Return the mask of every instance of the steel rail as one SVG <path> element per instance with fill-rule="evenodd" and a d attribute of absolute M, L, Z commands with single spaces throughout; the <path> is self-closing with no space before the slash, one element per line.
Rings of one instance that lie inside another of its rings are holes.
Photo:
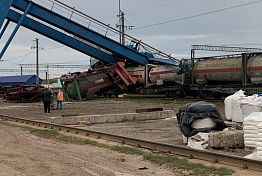
<path fill-rule="evenodd" d="M 223 154 L 210 151 L 203 151 L 189 148 L 182 146 L 165 144 L 154 142 L 137 139 L 126 137 L 99 132 L 91 130 L 83 129 L 56 124 L 53 124 L 45 122 L 35 120 L 31 120 L 3 115 L 0 115 L 0 119 L 6 121 L 10 121 L 43 128 L 52 129 L 69 133 L 83 135 L 115 142 L 132 146 L 135 146 L 139 148 L 149 149 L 155 151 L 187 157 L 191 159 L 196 159 L 208 161 L 215 163 L 219 163 L 231 166 L 239 167 L 240 168 L 254 170 L 262 172 L 262 161 L 254 160 L 236 156 Z"/>

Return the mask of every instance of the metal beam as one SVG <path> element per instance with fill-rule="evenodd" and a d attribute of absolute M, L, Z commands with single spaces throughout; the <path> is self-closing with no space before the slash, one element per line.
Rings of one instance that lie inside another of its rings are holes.
<path fill-rule="evenodd" d="M 140 64 L 144 65 L 148 63 L 147 57 L 144 55 L 107 37 L 92 30 L 69 19 L 52 11 L 45 8 L 33 2 L 33 6 L 31 12 L 30 10 L 30 15 L 34 16 L 34 17 L 54 26 L 67 32 L 73 35 L 83 39 L 95 45 L 110 51 L 115 54 L 114 55 L 114 56 L 120 59 L 126 60 L 132 63 Z M 29 2 L 25 0 L 14 0 L 12 6 L 20 10 L 24 11 L 27 6 Z M 46 35 L 48 33 L 46 33 L 42 35 Z"/>
<path fill-rule="evenodd" d="M 32 6 L 32 1 L 30 1 L 25 10 L 23 14 L 17 23 L 17 24 L 14 30 L 6 43 L 0 54 L 0 59 L 1 59 L 8 47 L 15 35 L 21 25 L 27 14 L 30 10 L 30 9 Z"/>
<path fill-rule="evenodd" d="M 4 19 L 5 20 L 9 10 L 13 1 L 14 0 L 0 0 L 0 30 L 2 26 L 2 24 L 4 23 Z"/>
<path fill-rule="evenodd" d="M 116 59 L 113 57 L 99 50 L 89 46 L 83 43 L 78 40 L 71 37 L 65 34 L 55 30 L 45 25 L 26 17 L 21 25 L 31 30 L 43 35 L 47 37 L 63 44 L 69 47 L 100 60 L 107 63 L 115 63 Z M 13 22 L 18 22 L 21 16 L 22 15 L 12 10 L 10 10 L 6 18 Z"/>
<path fill-rule="evenodd" d="M 1 29 L 0 38 L 1 39 L 4 33 L 10 22 L 11 21 L 7 20 L 2 30 Z"/>
<path fill-rule="evenodd" d="M 78 98 L 79 101 L 83 101 L 82 100 L 80 89 L 77 78 L 75 78 L 73 82 L 74 85 L 76 89 Z"/>

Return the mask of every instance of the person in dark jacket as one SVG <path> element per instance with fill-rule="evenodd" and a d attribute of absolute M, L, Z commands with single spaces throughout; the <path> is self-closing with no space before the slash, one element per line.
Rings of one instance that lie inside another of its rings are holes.
<path fill-rule="evenodd" d="M 47 112 L 50 113 L 50 104 L 52 99 L 52 95 L 51 91 L 47 88 L 42 92 L 42 99 L 44 106 L 44 112 L 47 113 Z"/>

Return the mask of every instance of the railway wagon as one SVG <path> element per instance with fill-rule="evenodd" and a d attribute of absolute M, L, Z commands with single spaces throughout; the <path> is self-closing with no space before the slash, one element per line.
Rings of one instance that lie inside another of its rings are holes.
<path fill-rule="evenodd" d="M 76 100 L 80 100 L 91 99 L 95 96 L 102 96 L 100 95 L 109 96 L 115 94 L 123 93 L 123 92 L 127 87 L 132 85 L 136 83 L 137 79 L 132 77 L 129 73 L 125 68 L 125 63 L 121 62 L 118 62 L 112 65 L 100 67 L 83 72 L 79 72 L 62 75 L 60 79 L 65 96 L 66 99 Z"/>
<path fill-rule="evenodd" d="M 123 68 L 128 75 L 135 80 L 130 89 L 122 89 L 118 86 L 122 90 L 134 93 L 147 94 L 165 94 L 169 97 L 177 97 L 182 98 L 186 96 L 191 96 L 195 98 L 211 98 L 220 99 L 229 95 L 240 89 L 244 90 L 247 94 L 262 93 L 262 53 L 243 53 L 243 54 L 212 57 L 196 58 L 191 58 L 191 60 L 183 60 L 180 65 L 151 65 Z M 105 69 L 103 73 L 99 73 L 90 75 L 86 75 L 86 78 L 81 80 L 79 83 L 81 94 L 86 94 L 91 91 L 90 87 L 94 87 L 98 88 L 101 95 L 105 92 L 104 95 L 110 93 L 110 88 L 114 92 L 117 88 L 115 85 L 121 77 L 117 76 L 116 78 L 109 76 L 112 69 Z M 76 96 L 74 91 L 76 84 L 69 83 L 65 86 L 69 95 L 75 99 Z M 87 80 L 92 80 L 91 82 Z"/>
<path fill-rule="evenodd" d="M 229 95 L 242 88 L 249 95 L 262 92 L 262 53 L 242 53 L 244 54 L 209 57 L 199 58 L 191 58 L 191 61 L 187 60 L 182 62 L 179 66 L 152 66 L 146 70 L 145 67 L 127 68 L 130 74 L 138 79 L 138 83 L 143 85 L 137 88 L 139 93 L 164 93 L 169 97 L 179 97 L 192 96 L 195 98 L 211 98 L 220 99 Z"/>
<path fill-rule="evenodd" d="M 262 53 L 243 53 L 236 55 L 230 55 L 214 57 L 200 58 L 196 59 L 192 58 L 191 61 L 191 77 L 189 87 L 189 94 L 203 98 L 209 98 L 213 97 L 218 98 L 232 94 L 236 91 L 240 89 L 244 90 L 248 95 L 262 92 Z"/>

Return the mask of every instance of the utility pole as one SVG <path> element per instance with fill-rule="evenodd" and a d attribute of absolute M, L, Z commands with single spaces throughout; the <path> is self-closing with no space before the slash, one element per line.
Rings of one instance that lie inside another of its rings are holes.
<path fill-rule="evenodd" d="M 36 84 L 39 84 L 39 50 L 42 49 L 40 50 L 44 49 L 39 47 L 39 40 L 37 37 L 34 41 L 36 45 L 31 47 L 31 49 L 36 49 L 36 78 L 37 76 L 36 80 Z"/>
<path fill-rule="evenodd" d="M 125 26 L 124 22 L 125 24 L 125 19 L 124 14 L 125 16 L 124 12 L 121 11 L 120 14 L 121 14 L 120 17 L 121 25 L 120 23 L 121 28 L 120 26 L 121 33 L 120 31 L 121 38 L 119 39 L 122 41 L 120 41 L 124 46 L 125 42 Z"/>
<path fill-rule="evenodd" d="M 121 5 L 120 0 L 119 1 L 119 7 L 118 11 L 119 9 L 118 14 L 119 22 L 117 23 L 121 24 Z M 120 43 L 122 43 L 122 39 L 121 30 L 121 25 L 120 25 L 116 27 L 119 27 L 119 37 Z"/>
<path fill-rule="evenodd" d="M 36 49 L 36 84 L 39 84 L 39 66 L 38 68 L 39 62 L 39 39 L 37 38 L 34 40 L 33 41 L 35 42 L 35 46 L 32 46 L 31 49 Z"/>
<path fill-rule="evenodd" d="M 117 23 L 116 27 L 119 28 L 119 42 L 124 45 L 125 43 L 125 30 L 130 29 L 131 29 L 135 26 L 125 26 L 125 15 L 123 11 L 121 9 L 121 5 L 120 1 L 122 0 L 119 0 L 118 9 L 118 15 L 117 15 L 119 19 L 118 21 L 118 25 Z"/>
<path fill-rule="evenodd" d="M 135 26 L 125 26 L 125 16 L 124 11 L 123 13 L 120 9 L 119 13 L 118 18 L 119 16 L 119 24 L 116 25 L 116 27 L 120 29 L 119 30 L 120 43 L 124 45 L 125 43 L 125 31 L 129 29 L 131 29 Z"/>
<path fill-rule="evenodd" d="M 39 79 L 38 81 L 39 75 L 39 40 L 37 37 L 35 41 L 36 41 L 36 72 L 37 80 L 37 84 L 39 84 Z"/>

